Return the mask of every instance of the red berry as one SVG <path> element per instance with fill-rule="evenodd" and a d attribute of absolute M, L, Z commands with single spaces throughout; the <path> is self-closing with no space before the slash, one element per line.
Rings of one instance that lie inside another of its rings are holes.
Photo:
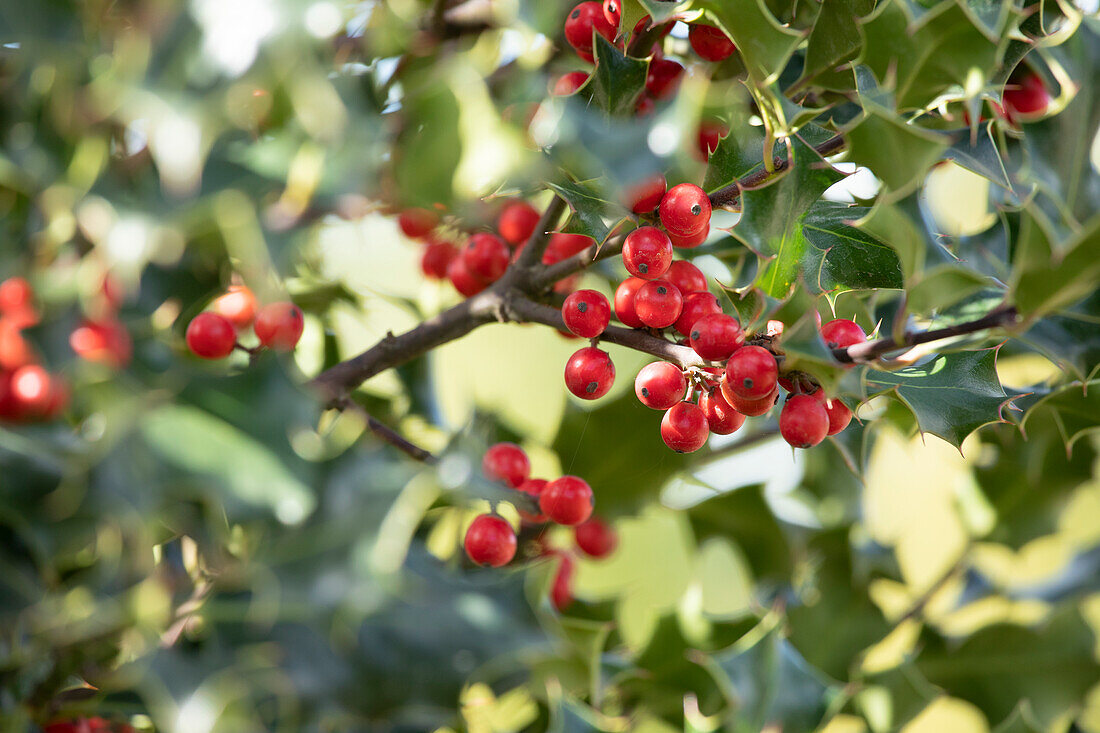
<path fill-rule="evenodd" d="M 680 291 L 672 284 L 664 280 L 651 280 L 645 282 L 638 290 L 634 299 L 634 306 L 637 316 L 644 324 L 653 328 L 664 328 L 673 324 L 680 317 L 683 301 Z"/>
<path fill-rule="evenodd" d="M 593 517 L 574 528 L 575 541 L 578 548 L 587 555 L 594 558 L 603 558 L 611 554 L 617 546 L 618 538 L 614 529 L 597 517 Z"/>
<path fill-rule="evenodd" d="M 638 117 L 644 117 L 652 114 L 655 110 L 655 103 L 653 99 L 643 93 L 638 99 L 635 106 L 635 112 Z"/>
<path fill-rule="evenodd" d="M 707 419 L 710 432 L 721 435 L 727 435 L 733 433 L 745 423 L 745 415 L 737 411 L 725 398 L 721 389 L 715 386 L 701 396 L 699 404 Z"/>
<path fill-rule="evenodd" d="M 682 400 L 687 388 L 687 378 L 679 367 L 671 363 L 662 361 L 648 364 L 641 369 L 635 379 L 635 393 L 641 403 L 650 408 L 663 410 L 668 409 Z"/>
<path fill-rule="evenodd" d="M 719 121 L 705 121 L 700 124 L 697 135 L 698 148 L 700 160 L 706 162 L 710 156 L 717 148 L 722 138 L 726 137 L 729 133 L 729 127 Z"/>
<path fill-rule="evenodd" d="M 1013 74 L 1003 92 L 1003 107 L 1006 118 L 1015 123 L 1021 115 L 1027 117 L 1041 114 L 1046 111 L 1051 101 L 1051 97 L 1042 78 L 1034 72 L 1028 70 L 1021 74 Z"/>
<path fill-rule="evenodd" d="M 592 54 L 593 46 L 593 29 L 610 42 L 613 42 L 617 31 L 605 18 L 601 4 L 593 0 L 579 4 L 571 10 L 564 24 L 564 32 L 567 42 L 573 47 L 580 57 L 591 63 L 595 60 Z"/>
<path fill-rule="evenodd" d="M 676 404 L 666 411 L 661 424 L 661 436 L 666 445 L 678 453 L 694 452 L 705 444 L 710 432 L 707 418 L 702 409 L 693 403 L 684 401 Z"/>
<path fill-rule="evenodd" d="M 697 247 L 705 242 L 709 236 L 709 226 L 692 235 L 684 236 L 678 235 L 670 232 L 669 237 L 674 247 L 685 249 Z"/>
<path fill-rule="evenodd" d="M 821 335 L 827 346 L 832 349 L 848 347 L 866 340 L 866 334 L 860 326 L 853 321 L 846 319 L 835 319 L 821 326 Z"/>
<path fill-rule="evenodd" d="M 517 487 L 517 490 L 525 493 L 535 498 L 536 504 L 542 491 L 549 482 L 544 479 L 529 478 Z M 543 523 L 547 521 L 547 517 L 540 513 L 531 513 L 523 509 L 518 509 L 519 514 L 524 521 L 531 523 Z"/>
<path fill-rule="evenodd" d="M 675 93 L 683 77 L 684 67 L 676 61 L 663 58 L 654 58 L 650 60 L 645 85 L 646 92 L 655 100 L 661 100 Z"/>
<path fill-rule="evenodd" d="M 650 280 L 661 277 L 668 269 L 672 261 L 672 244 L 668 236 L 660 229 L 650 226 L 645 226 L 635 230 L 626 236 L 623 247 L 622 254 L 625 267 L 633 275 L 640 278 Z"/>
<path fill-rule="evenodd" d="M 610 320 L 611 308 L 605 296 L 597 291 L 591 290 L 581 290 L 570 294 L 565 300 L 562 309 L 562 314 L 566 327 L 574 334 L 583 338 L 594 338 L 603 333 Z"/>
<path fill-rule="evenodd" d="M 777 387 L 778 371 L 776 360 L 773 354 L 763 347 L 753 345 L 738 349 L 729 359 L 726 366 L 725 377 L 731 389 L 742 398 L 749 400 L 763 399 Z"/>
<path fill-rule="evenodd" d="M 699 292 L 688 292 L 683 297 L 683 305 L 680 316 L 675 323 L 676 331 L 685 336 L 690 336 L 692 328 L 697 321 L 705 316 L 723 313 L 716 296 L 706 290 Z"/>
<path fill-rule="evenodd" d="M 572 584 L 572 578 L 574 570 L 574 563 L 571 557 L 564 553 L 554 553 L 560 556 L 560 563 L 556 572 L 550 593 L 550 598 L 554 606 L 559 612 L 563 611 L 573 603 Z"/>
<path fill-rule="evenodd" d="M 35 364 L 30 364 L 19 368 L 12 373 L 9 386 L 11 396 L 15 401 L 22 415 L 41 415 L 45 413 L 50 403 L 53 392 L 51 375 L 42 367 Z"/>
<path fill-rule="evenodd" d="M 565 96 L 572 95 L 586 83 L 588 79 L 588 73 L 581 71 L 573 71 L 565 74 L 558 78 L 554 84 L 551 93 L 556 96 Z"/>
<path fill-rule="evenodd" d="M 825 395 L 823 390 L 819 389 L 811 395 L 824 405 L 829 419 L 829 427 L 827 433 L 828 436 L 834 435 L 842 431 L 850 424 L 852 417 L 852 411 L 838 398 L 830 399 L 826 399 Z"/>
<path fill-rule="evenodd" d="M 8 315 L 0 316 L 0 368 L 7 370 L 15 369 L 34 360 L 34 354 L 28 341 L 23 337 L 20 323 L 18 319 L 12 319 Z"/>
<path fill-rule="evenodd" d="M 604 0 L 602 9 L 603 15 L 608 24 L 612 26 L 617 31 L 621 24 L 622 10 L 620 0 Z"/>
<path fill-rule="evenodd" d="M 540 218 L 540 214 L 536 209 L 526 202 L 514 202 L 503 209 L 498 218 L 497 227 L 500 236 L 509 244 L 518 245 L 526 242 L 534 231 Z"/>
<path fill-rule="evenodd" d="M 543 256 L 543 264 L 551 264 L 580 253 L 595 243 L 594 239 L 585 235 L 564 233 L 553 233 Z"/>
<path fill-rule="evenodd" d="M 659 214 L 661 222 L 669 233 L 684 238 L 691 237 L 708 228 L 712 209 L 709 199 L 703 189 L 690 183 L 682 183 L 670 189 L 660 203 Z"/>
<path fill-rule="evenodd" d="M 451 243 L 439 240 L 428 241 L 423 251 L 421 262 L 421 270 L 426 277 L 439 280 L 445 279 L 451 262 L 458 254 L 458 249 Z"/>
<path fill-rule="evenodd" d="M 700 357 L 709 361 L 722 361 L 727 359 L 744 344 L 745 336 L 737 319 L 721 313 L 706 315 L 696 320 L 691 328 L 690 337 L 690 344 Z"/>
<path fill-rule="evenodd" d="M 431 210 L 420 208 L 410 208 L 401 212 L 398 217 L 398 226 L 406 236 L 412 238 L 420 238 L 430 233 L 435 227 L 438 222 L 438 216 Z"/>
<path fill-rule="evenodd" d="M 516 536 L 510 524 L 501 517 L 490 514 L 481 514 L 471 523 L 465 535 L 464 544 L 467 555 L 475 564 L 501 567 L 511 561 L 515 555 L 517 543 Z"/>
<path fill-rule="evenodd" d="M 743 398 L 732 390 L 729 381 L 723 377 L 720 383 L 722 394 L 726 401 L 737 411 L 746 416 L 752 417 L 766 414 L 776 402 L 779 392 L 778 385 L 767 395 L 763 398 L 755 400 Z"/>
<path fill-rule="evenodd" d="M 569 526 L 580 524 L 589 518 L 593 510 L 594 502 L 592 489 L 585 481 L 575 476 L 566 475 L 546 485 L 541 492 L 539 499 L 540 510 L 551 520 L 559 524 Z"/>
<path fill-rule="evenodd" d="M 578 350 L 568 360 L 565 369 L 565 383 L 570 392 L 581 399 L 593 400 L 604 396 L 612 386 L 615 376 L 615 368 L 609 355 L 600 349 L 590 346 Z"/>
<path fill-rule="evenodd" d="M 634 277 L 630 277 L 618 286 L 614 295 L 614 308 L 616 316 L 620 322 L 631 328 L 640 328 L 645 325 L 637 315 L 635 307 L 635 299 L 637 292 L 647 281 Z"/>
<path fill-rule="evenodd" d="M 643 214 L 652 212 L 660 203 L 665 194 L 667 186 L 664 175 L 658 174 L 626 189 L 623 195 L 624 203 L 634 213 Z"/>
<path fill-rule="evenodd" d="M 212 312 L 204 312 L 197 315 L 190 323 L 186 331 L 186 341 L 189 348 L 195 355 L 205 359 L 220 359 L 229 355 L 233 350 L 236 343 L 236 332 L 231 322 L 222 315 Z"/>
<path fill-rule="evenodd" d="M 455 256 L 447 267 L 447 277 L 458 292 L 466 297 L 470 297 L 484 290 L 488 284 L 469 270 L 463 257 Z"/>
<path fill-rule="evenodd" d="M 27 280 L 21 277 L 11 277 L 0 283 L 0 312 L 11 313 L 23 311 L 33 307 L 33 288 Z"/>
<path fill-rule="evenodd" d="M 729 57 L 736 49 L 735 45 L 722 30 L 716 27 L 697 23 L 691 25 L 689 31 L 689 41 L 692 47 L 699 56 L 708 61 L 721 61 Z"/>
<path fill-rule="evenodd" d="M 707 280 L 701 270 L 686 260 L 677 260 L 672 263 L 664 278 L 672 283 L 684 294 L 707 290 Z"/>
<path fill-rule="evenodd" d="M 227 292 L 215 299 L 212 304 L 213 311 L 225 317 L 235 327 L 239 329 L 247 328 L 255 319 L 257 305 L 255 296 L 249 288 L 241 285 L 229 287 Z"/>
<path fill-rule="evenodd" d="M 780 414 L 779 427 L 782 437 L 794 447 L 807 448 L 818 444 L 825 438 L 829 428 L 829 419 L 824 404 L 810 395 L 793 395 L 788 398 Z"/>
<path fill-rule="evenodd" d="M 302 334 L 304 327 L 304 319 L 301 309 L 291 302 L 276 302 L 263 307 L 257 313 L 253 327 L 255 333 L 261 344 L 277 351 L 292 351 L 296 346 Z"/>
<path fill-rule="evenodd" d="M 107 364 L 115 368 L 125 367 L 130 361 L 132 354 L 132 341 L 128 331 L 122 323 L 114 320 L 96 321 L 87 320 L 70 334 L 69 342 L 71 347 L 76 354 L 87 361 Z"/>
<path fill-rule="evenodd" d="M 491 234 L 479 233 L 471 236 L 462 251 L 461 255 L 469 272 L 486 282 L 494 282 L 502 276 L 510 261 L 510 252 L 508 247 L 501 239 Z"/>
<path fill-rule="evenodd" d="M 482 469 L 486 476 L 492 479 L 501 481 L 513 488 L 519 488 L 529 476 L 531 469 L 529 460 L 525 452 L 516 444 L 509 442 L 501 442 L 490 447 L 483 456 Z"/>

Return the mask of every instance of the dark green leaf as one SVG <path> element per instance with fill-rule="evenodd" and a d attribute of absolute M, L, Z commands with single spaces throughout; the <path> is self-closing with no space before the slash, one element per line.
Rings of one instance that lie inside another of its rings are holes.
<path fill-rule="evenodd" d="M 634 113 L 635 103 L 644 90 L 648 66 L 647 62 L 624 55 L 621 51 L 596 32 L 595 37 L 594 54 L 597 66 L 590 77 L 589 81 L 579 94 L 591 100 L 610 115 L 629 115 Z"/>
<path fill-rule="evenodd" d="M 826 202 L 818 202 L 808 212 L 802 226 L 804 237 L 807 245 L 801 266 L 804 282 L 811 292 L 832 292 L 850 289 L 900 288 L 903 284 L 901 266 L 896 253 L 888 244 L 855 227 L 850 223 L 865 216 L 870 210 L 862 207 L 852 207 Z"/>
<path fill-rule="evenodd" d="M 705 0 L 695 5 L 711 12 L 719 25 L 734 41 L 751 77 L 758 83 L 766 86 L 775 81 L 802 38 L 800 33 L 780 24 L 761 0 Z"/>
<path fill-rule="evenodd" d="M 601 244 L 605 241 L 614 227 L 626 217 L 627 211 L 621 204 L 607 199 L 597 187 L 598 181 L 585 181 L 580 183 L 568 182 L 546 184 L 561 196 L 569 205 L 573 212 L 569 231 L 592 237 Z"/>
<path fill-rule="evenodd" d="M 816 21 L 809 37 L 802 80 L 811 80 L 821 73 L 831 71 L 842 64 L 855 58 L 862 44 L 857 22 L 861 18 L 873 10 L 875 3 L 871 0 L 824 0 Z"/>
<path fill-rule="evenodd" d="M 949 146 L 950 138 L 904 122 L 901 118 L 878 108 L 869 106 L 863 119 L 845 130 L 845 138 L 848 144 L 850 160 L 871 170 L 883 183 L 883 200 L 890 201 L 900 199 L 916 188 L 931 166 Z"/>
<path fill-rule="evenodd" d="M 1097 419 L 1100 414 L 1100 379 L 1092 382 L 1071 384 L 1061 388 L 1044 397 L 1028 410 L 1021 424 L 1025 430 L 1035 415 L 1048 412 L 1056 423 L 1065 441 L 1067 450 L 1071 450 L 1077 440 L 1100 430 Z"/>

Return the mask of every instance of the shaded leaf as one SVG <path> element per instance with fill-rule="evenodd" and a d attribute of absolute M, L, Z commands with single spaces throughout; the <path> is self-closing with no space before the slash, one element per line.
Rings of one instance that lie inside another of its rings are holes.
<path fill-rule="evenodd" d="M 930 167 L 949 146 L 950 138 L 904 122 L 901 118 L 876 107 L 867 107 L 865 116 L 858 122 L 845 130 L 850 160 L 871 170 L 883 183 L 884 190 L 881 198 L 887 201 L 897 200 L 915 189 Z"/>
<path fill-rule="evenodd" d="M 549 187 L 561 196 L 569 205 L 572 210 L 572 216 L 569 227 L 570 232 L 581 234 L 592 237 L 601 244 L 605 241 L 614 227 L 626 217 L 627 211 L 620 203 L 606 199 L 596 187 L 596 181 L 548 183 Z"/>
<path fill-rule="evenodd" d="M 709 10 L 719 25 L 734 41 L 751 77 L 760 84 L 767 85 L 775 81 L 802 38 L 802 34 L 780 24 L 761 0 L 705 0 L 695 5 Z"/>
<path fill-rule="evenodd" d="M 580 91 L 581 95 L 591 100 L 610 115 L 633 114 L 636 101 L 644 90 L 648 66 L 647 62 L 627 56 L 598 33 L 594 33 L 594 54 L 596 61 L 596 66 L 586 86 Z"/>

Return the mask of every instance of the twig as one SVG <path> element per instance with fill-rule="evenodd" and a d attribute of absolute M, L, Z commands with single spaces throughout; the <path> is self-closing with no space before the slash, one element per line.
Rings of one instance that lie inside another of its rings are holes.
<path fill-rule="evenodd" d="M 972 321 L 929 331 L 907 333 L 901 341 L 891 338 L 885 338 L 853 345 L 844 349 L 834 349 L 833 354 L 837 360 L 846 363 L 855 363 L 869 361 L 892 352 L 935 341 L 973 333 L 988 329 L 1006 326 L 1015 323 L 1018 317 L 1016 308 L 1012 306 L 1001 306 L 983 317 Z"/>
<path fill-rule="evenodd" d="M 710 194 L 709 198 L 713 208 L 728 207 L 737 203 L 743 189 L 758 187 L 789 167 L 789 156 L 784 158 L 777 157 L 773 159 L 773 171 L 762 168 Z M 823 157 L 839 152 L 844 146 L 843 136 L 837 135 L 814 147 L 815 151 Z"/>
<path fill-rule="evenodd" d="M 621 253 L 624 239 L 620 237 L 613 237 L 602 245 L 594 245 L 589 247 L 577 254 L 542 268 L 532 277 L 532 284 L 539 289 L 549 288 L 555 283 L 583 269 L 596 262 L 611 258 Z"/>
<path fill-rule="evenodd" d="M 407 440 L 391 428 L 372 416 L 358 403 L 349 397 L 333 405 L 333 409 L 353 412 L 361 417 L 365 421 L 368 428 L 373 434 L 416 460 L 426 463 L 433 464 L 438 460 L 435 455 Z"/>

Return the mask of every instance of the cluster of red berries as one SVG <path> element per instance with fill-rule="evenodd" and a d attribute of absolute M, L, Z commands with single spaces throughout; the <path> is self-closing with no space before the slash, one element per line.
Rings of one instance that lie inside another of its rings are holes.
<path fill-rule="evenodd" d="M 44 726 L 44 733 L 134 733 L 135 729 L 128 724 L 117 724 L 101 717 L 85 717 L 62 721 L 55 721 Z"/>
<path fill-rule="evenodd" d="M 259 342 L 258 348 L 267 348 L 279 351 L 292 351 L 296 346 L 304 329 L 304 317 L 299 307 L 288 301 L 275 302 L 258 308 L 256 298 L 250 289 L 242 285 L 234 285 L 212 302 L 212 310 L 204 311 L 193 318 L 186 329 L 186 343 L 193 354 L 204 359 L 223 359 L 239 346 L 238 332 L 251 327 Z M 256 351 L 240 345 L 246 351 Z"/>
<path fill-rule="evenodd" d="M 593 558 L 604 558 L 612 552 L 617 544 L 617 538 L 612 528 L 592 515 L 594 504 L 593 492 L 589 484 L 579 477 L 567 475 L 552 481 L 532 477 L 529 458 L 520 446 L 507 442 L 492 445 L 483 456 L 482 469 L 486 476 L 528 495 L 537 501 L 538 511 L 534 513 L 524 510 L 518 511 L 525 525 L 536 526 L 551 522 L 573 528 L 575 542 L 580 551 Z M 470 560 L 479 565 L 502 567 L 514 559 L 517 549 L 517 534 L 509 522 L 494 512 L 477 516 L 467 530 L 464 540 L 464 548 Z M 544 547 L 540 554 L 561 557 L 551 597 L 558 609 L 565 609 L 572 597 L 570 587 L 573 565 L 570 553 Z"/>
<path fill-rule="evenodd" d="M 477 294 L 501 277 L 534 232 L 540 219 L 540 213 L 526 201 L 511 201 L 500 210 L 496 223 L 496 233 L 478 232 L 470 234 L 461 248 L 439 233 L 439 217 L 431 210 L 419 208 L 404 209 L 398 216 L 398 224 L 404 235 L 425 242 L 420 265 L 423 274 L 430 279 L 449 280 L 458 292 L 466 297 Z M 594 243 L 593 238 L 583 235 L 556 232 L 552 234 L 542 259 L 544 264 L 552 264 L 582 251 Z M 567 278 L 555 286 L 558 292 L 568 292 L 576 278 Z"/>
<path fill-rule="evenodd" d="M 96 297 L 92 301 L 83 321 L 69 336 L 70 346 L 76 354 L 86 361 L 103 364 L 118 369 L 126 367 L 132 358 L 133 344 L 129 331 L 118 315 L 125 295 L 112 276 L 106 275 Z"/>
<path fill-rule="evenodd" d="M 69 391 L 67 383 L 60 375 L 50 373 L 39 362 L 38 356 L 23 334 L 23 330 L 39 323 L 40 317 L 34 302 L 34 291 L 29 282 L 21 277 L 12 277 L 0 283 L 0 419 L 11 421 L 46 421 L 57 417 L 68 405 Z"/>

